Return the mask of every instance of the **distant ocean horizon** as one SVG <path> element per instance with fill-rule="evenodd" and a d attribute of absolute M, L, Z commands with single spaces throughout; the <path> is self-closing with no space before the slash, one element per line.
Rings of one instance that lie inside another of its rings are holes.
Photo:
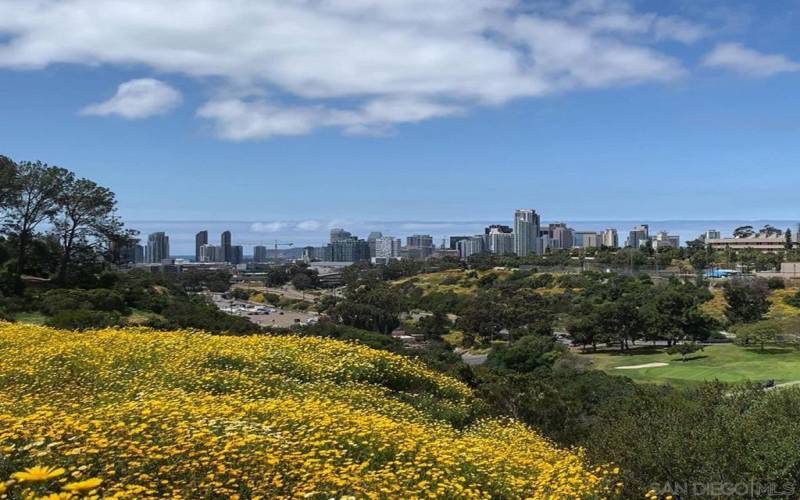
<path fill-rule="evenodd" d="M 272 249 L 276 240 L 280 243 L 293 243 L 292 247 L 319 246 L 328 243 L 330 228 L 341 227 L 359 237 L 366 238 L 371 231 L 380 231 L 383 235 L 399 237 L 405 242 L 405 237 L 414 234 L 428 234 L 432 236 L 436 245 L 440 245 L 443 239 L 452 236 L 482 234 L 485 227 L 491 224 L 514 225 L 512 220 L 452 221 L 372 221 L 338 220 L 254 221 L 162 221 L 128 220 L 125 227 L 140 231 L 140 238 L 145 241 L 149 233 L 163 231 L 170 237 L 170 250 L 172 255 L 194 255 L 195 233 L 204 230 L 209 231 L 209 242 L 218 244 L 221 232 L 228 230 L 232 232 L 233 244 L 244 245 L 245 255 L 251 255 L 253 245 L 264 245 Z M 679 235 L 682 246 L 710 229 L 718 230 L 724 235 L 730 235 L 735 228 L 745 225 L 751 225 L 758 229 L 768 224 L 783 230 L 790 228 L 794 233 L 800 220 L 764 220 L 563 220 L 571 228 L 580 231 L 599 231 L 609 228 L 617 229 L 621 245 L 629 232 L 635 225 L 648 224 L 651 233 L 666 231 L 672 235 Z M 543 220 L 542 225 L 563 221 Z M 287 249 L 287 245 L 280 245 L 279 249 Z"/>

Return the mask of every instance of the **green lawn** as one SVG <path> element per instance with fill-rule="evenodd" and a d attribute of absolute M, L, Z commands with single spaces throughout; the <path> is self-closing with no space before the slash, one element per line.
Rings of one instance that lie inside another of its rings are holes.
<path fill-rule="evenodd" d="M 14 315 L 14 319 L 18 322 L 39 325 L 44 325 L 48 318 L 48 317 L 41 313 L 37 312 L 21 312 Z"/>
<path fill-rule="evenodd" d="M 682 362 L 679 355 L 667 355 L 662 348 L 641 348 L 634 350 L 635 354 L 620 354 L 613 352 L 583 354 L 592 360 L 595 368 L 603 370 L 610 374 L 626 376 L 638 382 L 668 383 L 677 386 L 687 386 L 705 381 L 717 380 L 729 383 L 749 381 L 765 381 L 773 378 L 778 383 L 800 380 L 800 351 L 790 348 L 768 347 L 762 352 L 757 348 L 745 348 L 730 344 L 706 346 L 704 351 L 700 351 L 689 356 L 688 361 Z M 617 367 L 653 363 L 666 362 L 668 366 L 618 370 Z"/>

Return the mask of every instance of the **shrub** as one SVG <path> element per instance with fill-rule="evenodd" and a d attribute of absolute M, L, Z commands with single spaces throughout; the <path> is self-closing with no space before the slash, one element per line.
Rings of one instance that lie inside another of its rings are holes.
<path fill-rule="evenodd" d="M 786 287 L 785 280 L 780 277 L 775 276 L 767 279 L 767 284 L 768 288 L 772 290 L 783 289 Z"/>
<path fill-rule="evenodd" d="M 52 327 L 67 330 L 81 330 L 114 326 L 119 324 L 120 320 L 118 315 L 114 313 L 84 309 L 77 309 L 73 310 L 66 310 L 60 311 L 47 320 L 46 324 Z"/>

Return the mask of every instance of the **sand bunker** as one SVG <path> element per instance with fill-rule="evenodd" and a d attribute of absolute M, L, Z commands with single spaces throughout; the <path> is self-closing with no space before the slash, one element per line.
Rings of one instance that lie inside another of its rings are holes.
<path fill-rule="evenodd" d="M 623 366 L 616 367 L 616 369 L 633 369 L 648 368 L 657 367 L 668 366 L 668 363 L 664 362 L 655 362 L 651 363 L 635 365 Z"/>

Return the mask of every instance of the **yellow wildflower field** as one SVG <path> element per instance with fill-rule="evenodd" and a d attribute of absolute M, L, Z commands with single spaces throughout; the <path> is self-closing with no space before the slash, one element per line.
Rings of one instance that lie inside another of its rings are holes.
<path fill-rule="evenodd" d="M 154 498 L 597 498 L 613 496 L 618 487 L 615 469 L 588 466 L 580 450 L 561 450 L 520 423 L 507 420 L 482 420 L 462 428 L 476 404 L 467 386 L 401 356 L 335 340 L 292 336 L 221 337 L 193 331 L 159 332 L 146 329 L 108 329 L 81 333 L 0 322 L 0 498 L 59 498 L 102 497 Z"/>

